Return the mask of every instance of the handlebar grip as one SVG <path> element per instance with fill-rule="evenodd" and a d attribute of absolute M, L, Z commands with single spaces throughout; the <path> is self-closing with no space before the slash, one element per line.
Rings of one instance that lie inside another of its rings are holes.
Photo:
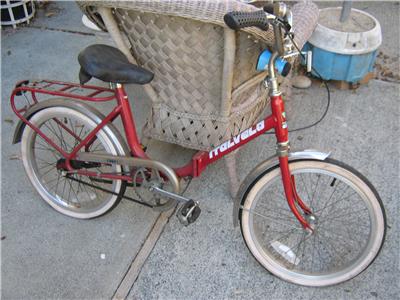
<path fill-rule="evenodd" d="M 257 11 L 251 12 L 235 11 L 225 14 L 224 19 L 225 24 L 230 28 L 234 30 L 237 30 L 241 28 L 249 27 L 254 26 L 266 31 L 269 27 L 268 21 L 265 14 L 264 10 L 259 10 Z"/>

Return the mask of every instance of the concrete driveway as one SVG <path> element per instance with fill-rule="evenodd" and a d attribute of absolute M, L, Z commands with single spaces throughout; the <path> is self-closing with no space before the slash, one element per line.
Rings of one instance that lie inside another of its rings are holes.
<path fill-rule="evenodd" d="M 228 298 L 265 299 L 399 299 L 399 289 L 399 180 L 399 83 L 374 80 L 354 91 L 340 91 L 332 88 L 332 102 L 328 115 L 322 123 L 308 130 L 291 134 L 293 149 L 311 148 L 332 151 L 334 157 L 351 165 L 368 177 L 378 190 L 386 207 L 389 225 L 386 243 L 379 257 L 367 271 L 351 281 L 330 288 L 304 288 L 287 283 L 269 274 L 253 259 L 243 242 L 239 229 L 232 226 L 232 202 L 229 195 L 223 162 L 210 166 L 200 178 L 193 181 L 186 194 L 201 202 L 202 214 L 197 222 L 188 227 L 182 227 L 174 215 L 165 226 L 158 213 L 125 200 L 109 214 L 94 220 L 82 221 L 66 217 L 51 209 L 30 186 L 19 157 L 19 145 L 10 144 L 17 120 L 9 105 L 9 95 L 16 81 L 28 78 L 48 78 L 76 82 L 79 68 L 76 57 L 85 46 L 95 43 L 112 44 L 106 34 L 93 32 L 80 24 L 81 13 L 72 2 L 57 2 L 54 7 L 57 13 L 48 18 L 42 12 L 32 25 L 14 30 L 3 30 L 1 39 L 2 59 L 2 112 L 1 131 L 2 135 L 1 250 L 2 299 L 41 299 L 45 298 L 76 299 L 101 299 L 128 294 L 129 299 L 224 299 Z M 299 127 L 319 118 L 326 104 L 326 93 L 317 83 L 307 90 L 294 90 L 293 99 L 286 104 L 291 128 Z M 390 57 L 399 57 L 399 2 L 372 3 L 357 4 L 377 17 L 383 27 L 384 41 L 381 50 Z M 257 164 L 274 153 L 274 141 L 268 136 L 248 145 L 238 154 L 241 180 Z M 192 152 L 174 146 L 153 142 L 150 150 L 157 157 L 177 163 L 188 158 Z M 135 115 L 141 123 L 149 106 L 140 87 L 130 86 L 129 95 L 134 97 Z M 144 256 L 144 265 L 137 264 L 137 255 L 150 235 L 157 242 L 149 257 Z M 158 240 L 152 236 L 155 228 L 162 233 Z M 138 277 L 132 275 L 132 263 L 137 270 Z M 106 111 L 111 108 L 106 105 L 101 109 Z"/>

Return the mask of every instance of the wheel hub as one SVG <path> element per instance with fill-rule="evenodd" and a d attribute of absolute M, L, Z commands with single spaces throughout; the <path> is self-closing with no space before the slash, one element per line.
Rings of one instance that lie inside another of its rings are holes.
<path fill-rule="evenodd" d="M 311 214 L 306 214 L 305 218 L 308 223 L 313 231 L 313 232 L 315 231 L 318 224 L 318 219 L 315 215 Z"/>

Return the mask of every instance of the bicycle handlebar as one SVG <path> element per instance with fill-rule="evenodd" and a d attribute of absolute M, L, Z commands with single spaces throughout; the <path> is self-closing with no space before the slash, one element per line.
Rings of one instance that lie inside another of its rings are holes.
<path fill-rule="evenodd" d="M 237 30 L 242 28 L 254 26 L 266 31 L 268 30 L 269 26 L 269 21 L 267 20 L 265 12 L 262 10 L 257 10 L 259 11 L 249 12 L 235 11 L 225 14 L 224 19 L 225 24 L 230 28 L 234 30 Z"/>
<path fill-rule="evenodd" d="M 224 19 L 225 24 L 230 28 L 234 30 L 253 26 L 265 31 L 267 31 L 270 24 L 273 26 L 275 41 L 275 51 L 277 55 L 271 55 L 269 65 L 270 76 L 275 76 L 274 65 L 275 67 L 275 62 L 278 56 L 283 57 L 287 54 L 286 51 L 290 51 L 291 46 L 286 49 L 282 33 L 282 27 L 286 33 L 290 31 L 291 25 L 291 20 L 292 16 L 290 11 L 284 3 L 277 2 L 275 4 L 266 6 L 261 10 L 251 12 L 233 11 L 225 14 Z M 281 75 L 286 76 L 290 69 L 290 63 L 285 63 L 285 68 L 280 71 Z M 286 39 L 286 44 L 289 42 Z M 263 70 L 265 67 L 264 63 Z"/>
<path fill-rule="evenodd" d="M 287 19 L 290 18 L 291 14 L 284 3 L 278 2 L 274 4 L 265 6 L 263 10 L 259 10 L 251 12 L 235 11 L 229 12 L 224 15 L 224 23 L 230 28 L 234 30 L 253 26 L 265 31 L 269 29 L 269 24 L 272 24 L 274 30 L 275 42 L 275 49 L 281 57 L 285 55 L 284 44 L 282 36 L 282 31 L 281 27 L 283 26 L 286 32 L 290 30 L 290 25 Z"/>

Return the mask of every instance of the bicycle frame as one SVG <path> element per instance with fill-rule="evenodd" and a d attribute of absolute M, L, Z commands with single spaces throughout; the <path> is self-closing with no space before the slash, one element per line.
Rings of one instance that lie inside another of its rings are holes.
<path fill-rule="evenodd" d="M 105 126 L 120 116 L 123 124 L 126 139 L 132 156 L 144 159 L 150 159 L 144 151 L 137 134 L 134 119 L 128 97 L 122 84 L 116 84 L 114 90 L 90 86 L 80 86 L 75 84 L 51 81 L 44 81 L 54 84 L 66 85 L 58 91 L 47 90 L 43 88 L 17 86 L 11 97 L 11 106 L 18 117 L 35 131 L 59 152 L 65 159 L 65 168 L 81 175 L 98 177 L 106 179 L 121 180 L 132 182 L 132 177 L 127 175 L 111 174 L 101 174 L 87 170 L 75 170 L 71 165 L 71 160 L 75 159 L 79 151 L 83 148 L 88 149 L 96 138 L 96 134 Z M 78 99 L 83 101 L 100 102 L 116 100 L 117 104 L 111 112 L 82 140 L 76 137 L 80 142 L 69 154 L 51 140 L 38 128 L 27 120 L 22 114 L 27 109 L 17 109 L 14 102 L 15 95 L 28 91 L 32 93 L 33 101 L 37 103 L 36 94 L 41 93 Z M 278 147 L 279 161 L 284 189 L 289 206 L 296 217 L 305 228 L 312 229 L 308 223 L 297 209 L 296 204 L 307 214 L 312 211 L 305 205 L 296 192 L 294 179 L 289 170 L 288 157 L 289 146 L 287 125 L 283 99 L 280 94 L 271 96 L 271 104 L 272 114 L 251 127 L 243 131 L 210 151 L 200 151 L 195 154 L 190 162 L 184 166 L 173 169 L 179 178 L 188 177 L 198 177 L 209 165 L 268 131 L 274 128 Z M 72 87 L 86 88 L 95 90 L 86 96 L 81 96 L 65 92 Z M 104 92 L 113 93 L 113 96 L 103 97 L 93 97 Z"/>

